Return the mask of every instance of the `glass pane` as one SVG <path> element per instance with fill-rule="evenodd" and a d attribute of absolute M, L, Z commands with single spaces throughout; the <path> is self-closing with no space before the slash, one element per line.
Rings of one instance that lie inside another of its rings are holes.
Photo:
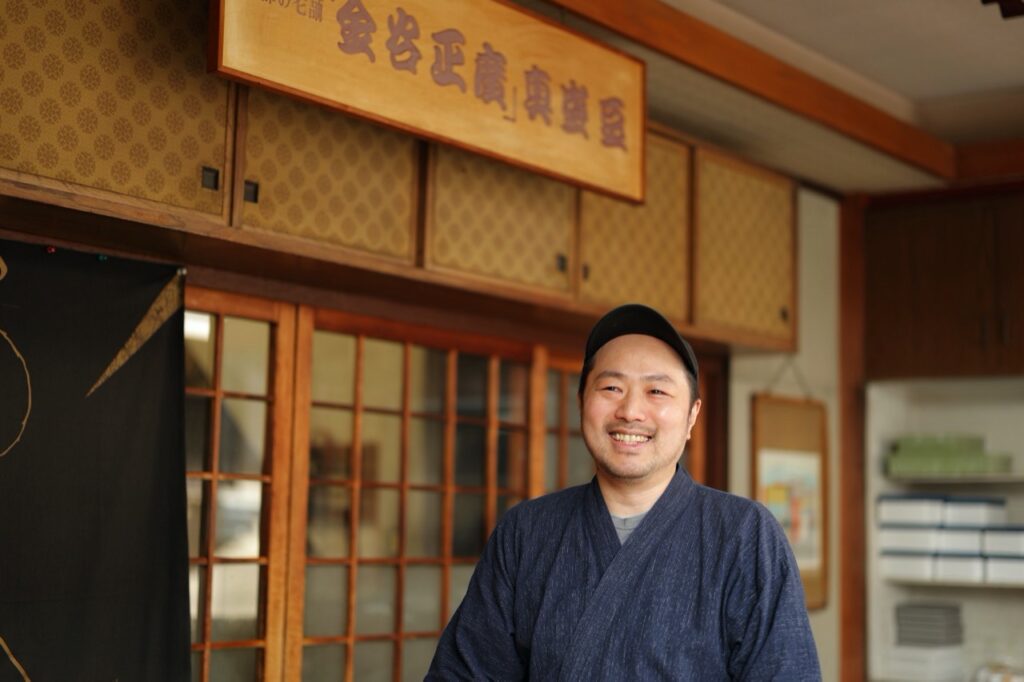
<path fill-rule="evenodd" d="M 411 490 L 407 493 L 406 512 L 406 555 L 416 557 L 437 557 L 441 555 L 441 525 L 442 495 L 438 493 Z"/>
<path fill-rule="evenodd" d="M 311 380 L 312 400 L 349 404 L 353 404 L 356 345 L 354 336 L 314 330 Z"/>
<path fill-rule="evenodd" d="M 408 472 L 409 482 L 417 484 L 441 484 L 443 475 L 444 423 L 439 421 L 417 418 L 411 418 L 409 424 L 409 441 Z"/>
<path fill-rule="evenodd" d="M 210 668 L 210 679 L 219 682 L 252 682 L 257 679 L 256 674 L 261 651 L 256 649 L 225 649 L 211 651 Z"/>
<path fill-rule="evenodd" d="M 192 682 L 198 682 L 201 680 L 202 670 L 202 656 L 201 652 L 193 652 L 191 656 L 191 678 Z"/>
<path fill-rule="evenodd" d="M 220 564 L 213 567 L 213 586 L 211 606 L 212 624 L 211 639 L 216 641 L 231 640 L 250 640 L 258 637 L 257 626 L 260 586 L 260 566 L 255 564 Z"/>
<path fill-rule="evenodd" d="M 307 524 L 307 554 L 312 557 L 327 558 L 337 558 L 348 557 L 349 551 L 351 512 L 351 495 L 349 487 L 314 485 L 309 488 L 307 508 L 308 519 Z"/>
<path fill-rule="evenodd" d="M 260 523 L 263 492 L 263 484 L 258 481 L 223 481 L 218 481 L 216 499 L 217 505 L 216 530 L 214 553 L 217 557 L 260 557 Z"/>
<path fill-rule="evenodd" d="M 403 347 L 402 343 L 366 338 L 364 342 L 363 387 L 363 404 L 368 407 L 386 408 L 398 410 L 402 408 Z"/>
<path fill-rule="evenodd" d="M 266 419 L 267 405 L 261 400 L 225 399 L 222 404 L 219 461 L 219 470 L 225 472 L 258 474 L 263 473 L 264 450 L 266 431 Z"/>
<path fill-rule="evenodd" d="M 353 416 L 351 411 L 338 409 L 312 407 L 310 417 L 310 476 L 314 478 L 325 477 L 336 477 L 347 478 L 351 475 L 350 463 L 352 440 Z"/>
<path fill-rule="evenodd" d="M 500 367 L 500 379 L 499 420 L 521 424 L 525 424 L 527 420 L 527 406 L 529 371 L 528 365 L 502 361 Z"/>
<path fill-rule="evenodd" d="M 346 647 L 342 645 L 319 645 L 303 647 L 302 672 L 302 681 L 307 682 L 338 682 L 344 678 L 346 655 Z"/>
<path fill-rule="evenodd" d="M 437 639 L 412 639 L 403 641 L 402 660 L 402 682 L 420 682 L 425 678 L 437 646 Z"/>
<path fill-rule="evenodd" d="M 476 557 L 482 552 L 484 543 L 484 517 L 485 495 L 456 493 L 454 504 L 453 543 L 452 555 L 462 557 Z"/>
<path fill-rule="evenodd" d="M 442 571 L 439 566 L 429 566 L 407 565 L 405 573 L 404 608 L 403 619 L 403 630 L 409 632 L 438 630 L 441 626 L 441 589 Z"/>
<path fill-rule="evenodd" d="M 448 615 L 449 619 L 461 602 L 466 592 L 476 564 L 452 564 L 449 576 L 449 592 Z"/>
<path fill-rule="evenodd" d="M 360 523 L 358 539 L 358 551 L 360 557 L 393 557 L 398 555 L 399 543 L 399 490 L 363 488 L 362 493 L 360 511 Z"/>
<path fill-rule="evenodd" d="M 304 621 L 303 634 L 307 636 L 329 636 L 344 635 L 346 631 L 348 600 L 348 570 L 345 566 L 320 565 L 306 567 Z"/>
<path fill-rule="evenodd" d="M 568 475 L 567 486 L 571 486 L 589 483 L 594 475 L 594 468 L 593 461 L 582 437 L 578 436 L 570 436 L 568 440 Z"/>
<path fill-rule="evenodd" d="M 209 470 L 210 419 L 212 399 L 199 396 L 186 395 L 185 400 L 185 441 L 186 469 L 190 471 L 200 471 Z"/>
<path fill-rule="evenodd" d="M 398 482 L 400 478 L 401 416 L 377 414 L 364 412 L 363 417 L 362 448 L 362 477 L 364 481 Z"/>
<path fill-rule="evenodd" d="M 215 326 L 213 316 L 205 313 L 186 311 L 184 315 L 184 348 L 185 364 L 184 373 L 186 386 L 191 387 L 209 388 L 213 387 L 214 363 L 214 342 Z"/>
<path fill-rule="evenodd" d="M 545 473 L 545 491 L 550 492 L 558 490 L 559 450 L 559 436 L 556 434 L 547 434 L 545 441 L 545 451 L 544 455 Z"/>
<path fill-rule="evenodd" d="M 393 644 L 389 641 L 371 641 L 369 642 L 357 642 L 354 646 L 354 679 L 360 682 L 391 682 L 393 673 Z"/>
<path fill-rule="evenodd" d="M 580 429 L 580 413 L 578 403 L 578 386 L 580 378 L 580 374 L 572 373 L 567 376 L 566 387 L 564 397 L 565 401 L 566 399 L 568 428 L 577 431 Z"/>
<path fill-rule="evenodd" d="M 186 479 L 188 543 L 190 557 L 205 556 L 205 550 L 203 530 L 204 512 L 204 504 L 207 500 L 209 492 L 209 484 L 197 479 Z"/>
<path fill-rule="evenodd" d="M 443 414 L 446 382 L 446 355 L 444 351 L 416 346 L 412 346 L 411 351 L 410 384 L 410 409 L 414 412 L 425 412 Z"/>
<path fill-rule="evenodd" d="M 221 387 L 225 390 L 266 396 L 268 387 L 270 334 L 270 323 L 231 317 L 224 317 L 224 343 L 222 351 Z"/>
<path fill-rule="evenodd" d="M 460 416 L 478 416 L 482 417 L 486 415 L 487 377 L 488 373 L 488 361 L 487 357 L 465 354 L 459 354 L 457 362 L 457 411 Z"/>
<path fill-rule="evenodd" d="M 198 642 L 202 640 L 203 608 L 205 604 L 205 567 L 193 565 L 189 567 L 189 586 L 191 630 L 191 642 Z"/>
<path fill-rule="evenodd" d="M 514 490 L 526 490 L 527 433 L 520 431 L 500 430 L 498 436 L 497 485 L 501 488 L 510 488 Z"/>
<path fill-rule="evenodd" d="M 397 570 L 393 566 L 363 565 L 358 566 L 356 596 L 356 634 L 393 633 L 395 626 L 395 599 Z"/>
<path fill-rule="evenodd" d="M 457 426 L 456 434 L 455 473 L 455 484 L 462 486 L 485 486 L 486 432 L 484 427 L 472 425 L 462 424 Z"/>
<path fill-rule="evenodd" d="M 547 377 L 545 401 L 546 425 L 550 428 L 554 428 L 560 426 L 560 373 L 556 371 L 551 370 L 547 372 Z"/>

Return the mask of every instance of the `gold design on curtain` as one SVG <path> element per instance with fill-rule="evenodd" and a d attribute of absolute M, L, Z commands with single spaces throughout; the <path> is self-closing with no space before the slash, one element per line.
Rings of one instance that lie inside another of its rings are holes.
<path fill-rule="evenodd" d="M 171 279 L 164 287 L 153 302 L 147 312 L 97 381 L 86 394 L 87 398 L 127 362 L 171 316 L 182 306 L 181 275 Z"/>

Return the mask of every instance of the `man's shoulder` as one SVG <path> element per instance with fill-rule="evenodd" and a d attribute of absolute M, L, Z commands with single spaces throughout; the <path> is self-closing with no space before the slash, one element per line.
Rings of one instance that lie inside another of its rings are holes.
<path fill-rule="evenodd" d="M 766 522 L 771 523 L 772 516 L 770 511 L 761 503 L 743 496 L 698 484 L 695 487 L 695 497 L 701 514 L 707 519 L 715 519 L 724 524 L 737 528 L 750 524 L 760 526 Z"/>
<path fill-rule="evenodd" d="M 571 515 L 571 511 L 579 507 L 583 502 L 590 484 L 585 484 L 568 488 L 519 502 L 508 510 L 502 518 L 500 523 L 521 527 L 531 527 L 557 525 L 564 523 Z"/>
<path fill-rule="evenodd" d="M 577 506 L 581 503 L 591 484 L 584 484 L 567 488 L 523 501 L 511 508 L 510 512 L 517 509 L 519 515 L 541 515 Z"/>

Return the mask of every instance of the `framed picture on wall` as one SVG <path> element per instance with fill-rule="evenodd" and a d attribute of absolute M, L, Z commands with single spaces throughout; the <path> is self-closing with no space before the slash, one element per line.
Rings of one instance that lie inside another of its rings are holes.
<path fill-rule="evenodd" d="M 752 497 L 767 507 L 781 524 L 790 542 L 800 570 L 808 609 L 823 608 L 827 601 L 828 533 L 827 411 L 824 404 L 813 400 L 756 393 L 752 399 Z"/>

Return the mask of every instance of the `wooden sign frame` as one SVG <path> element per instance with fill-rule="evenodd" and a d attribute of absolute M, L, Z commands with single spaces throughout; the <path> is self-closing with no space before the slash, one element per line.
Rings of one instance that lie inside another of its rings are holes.
<path fill-rule="evenodd" d="M 368 119 L 410 133 L 484 154 L 582 187 L 636 202 L 644 197 L 645 62 L 503 0 L 295 0 L 217 0 L 211 4 L 210 69 L 227 77 Z"/>
<path fill-rule="evenodd" d="M 805 593 L 806 606 L 809 610 L 824 608 L 827 603 L 829 539 L 828 524 L 828 448 L 827 407 L 819 401 L 761 393 L 752 396 L 752 427 L 751 492 L 754 499 L 765 504 L 782 524 L 796 556 Z"/>

